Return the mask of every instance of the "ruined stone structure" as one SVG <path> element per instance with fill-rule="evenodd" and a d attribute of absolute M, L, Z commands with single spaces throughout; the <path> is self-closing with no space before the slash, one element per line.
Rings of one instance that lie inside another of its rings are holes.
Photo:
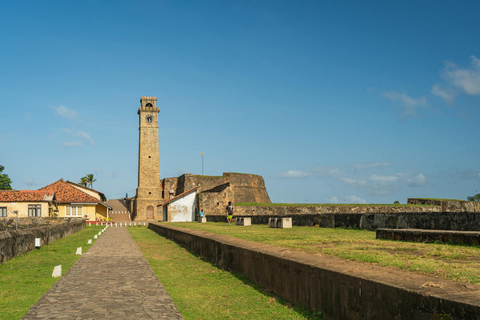
<path fill-rule="evenodd" d="M 161 216 L 157 210 L 157 205 L 163 201 L 162 192 L 160 181 L 159 152 L 158 119 L 158 115 L 160 110 L 156 105 L 157 97 L 141 97 L 140 101 L 141 105 L 138 110 L 139 120 L 139 147 L 138 170 L 138 186 L 133 207 L 134 211 L 134 215 L 137 220 L 158 220 Z"/>
<path fill-rule="evenodd" d="M 233 203 L 272 203 L 265 187 L 264 179 L 260 175 L 235 173 L 223 173 L 223 176 L 206 176 L 189 174 L 185 174 L 176 178 L 166 178 L 162 180 L 163 193 L 163 197 L 166 201 L 194 188 L 197 188 L 196 211 L 199 212 L 202 208 L 207 215 L 225 215 L 225 209 L 229 201 Z"/>
<path fill-rule="evenodd" d="M 156 105 L 157 97 L 141 97 L 140 101 L 141 105 L 138 110 L 139 120 L 139 147 L 138 170 L 138 186 L 135 198 L 120 199 L 131 212 L 132 219 L 144 221 L 154 220 L 159 221 L 176 221 L 165 212 L 162 204 L 171 199 L 180 196 L 189 190 L 196 188 L 195 211 L 197 214 L 201 208 L 209 215 L 223 215 L 228 202 L 271 203 L 270 199 L 266 190 L 264 181 L 261 176 L 251 174 L 225 173 L 221 176 L 204 176 L 189 174 L 185 174 L 179 177 L 160 180 L 158 117 L 160 109 Z"/>

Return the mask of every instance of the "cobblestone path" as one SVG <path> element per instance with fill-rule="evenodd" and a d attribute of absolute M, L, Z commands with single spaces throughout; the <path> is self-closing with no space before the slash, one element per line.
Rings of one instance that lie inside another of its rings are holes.
<path fill-rule="evenodd" d="M 59 281 L 30 309 L 23 319 L 118 319 L 183 319 L 170 297 L 156 276 L 128 231 L 125 227 L 111 227 L 106 231 Z"/>

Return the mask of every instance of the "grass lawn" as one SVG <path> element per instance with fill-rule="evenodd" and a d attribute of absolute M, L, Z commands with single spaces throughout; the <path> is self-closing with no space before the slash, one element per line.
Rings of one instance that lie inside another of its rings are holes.
<path fill-rule="evenodd" d="M 427 243 L 401 242 L 375 239 L 376 233 L 372 231 L 332 228 L 306 227 L 294 227 L 290 229 L 279 229 L 269 228 L 265 225 L 254 225 L 246 227 L 230 226 L 226 223 L 191 223 L 166 223 L 170 225 L 206 231 L 235 237 L 246 240 L 270 244 L 308 252 L 314 254 L 323 254 L 336 256 L 345 259 L 374 263 L 381 266 L 390 267 L 426 274 L 438 276 L 458 281 L 480 285 L 480 247 Z"/>
<path fill-rule="evenodd" d="M 36 301 L 40 299 L 43 294 L 60 278 L 52 278 L 52 273 L 55 265 L 62 265 L 62 272 L 64 276 L 68 270 L 80 257 L 75 254 L 77 248 L 81 247 L 84 254 L 91 245 L 87 245 L 87 240 L 90 239 L 102 229 L 102 227 L 87 227 L 76 233 L 62 239 L 56 241 L 52 244 L 14 258 L 0 265 L 0 319 L 5 320 L 16 319 L 20 319 Z"/>
<path fill-rule="evenodd" d="M 149 229 L 129 227 L 130 232 L 155 272 L 157 276 L 173 299 L 179 310 L 186 319 L 317 319 L 321 319 L 320 314 L 311 313 L 291 306 L 280 298 L 266 292 L 243 276 L 222 270 L 208 262 L 203 261 L 172 241 L 165 239 Z"/>
<path fill-rule="evenodd" d="M 303 203 L 235 203 L 236 206 L 263 206 L 267 207 L 272 206 L 276 207 L 280 206 L 313 207 L 323 206 L 324 207 L 431 207 L 434 205 L 416 204 L 345 204 L 333 203 L 329 204 L 329 203 L 325 204 Z"/>

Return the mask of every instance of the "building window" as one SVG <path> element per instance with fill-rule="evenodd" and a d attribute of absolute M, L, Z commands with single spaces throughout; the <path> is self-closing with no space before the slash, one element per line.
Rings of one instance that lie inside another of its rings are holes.
<path fill-rule="evenodd" d="M 83 215 L 83 207 L 79 205 L 67 205 L 65 208 L 65 216 L 68 217 L 82 217 Z"/>
<path fill-rule="evenodd" d="M 7 208 L 5 207 L 0 207 L 0 217 L 6 217 L 7 215 Z"/>
<path fill-rule="evenodd" d="M 41 205 L 28 205 L 28 216 L 31 217 L 41 217 Z"/>

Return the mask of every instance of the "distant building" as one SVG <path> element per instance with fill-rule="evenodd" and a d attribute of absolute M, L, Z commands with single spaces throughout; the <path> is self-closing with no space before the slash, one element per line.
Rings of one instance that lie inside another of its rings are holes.
<path fill-rule="evenodd" d="M 0 193 L 0 218 L 16 217 L 18 212 L 18 217 L 49 217 L 54 216 L 58 210 L 58 208 L 55 194 L 50 191 L 24 190 L 2 190 Z"/>
<path fill-rule="evenodd" d="M 109 209 L 112 208 L 105 203 L 106 199 L 105 195 L 100 192 L 77 184 L 72 182 L 61 179 L 38 190 L 41 191 L 45 191 L 56 196 L 58 208 L 56 215 L 58 217 L 78 217 L 86 219 L 88 221 L 95 221 L 109 218 Z"/>
<path fill-rule="evenodd" d="M 158 207 L 162 207 L 163 216 L 162 219 L 163 221 L 174 222 L 183 222 L 194 221 L 196 212 L 195 207 L 196 194 L 197 188 L 193 188 L 166 201 L 158 205 Z"/>

